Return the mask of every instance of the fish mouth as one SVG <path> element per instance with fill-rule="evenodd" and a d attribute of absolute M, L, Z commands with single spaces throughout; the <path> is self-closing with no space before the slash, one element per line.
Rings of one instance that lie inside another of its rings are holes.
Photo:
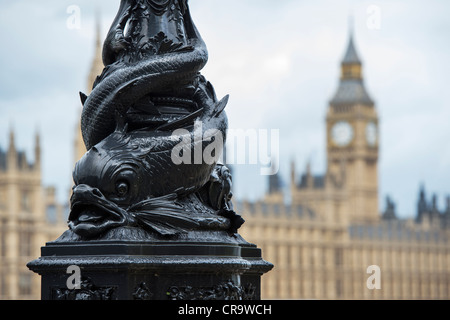
<path fill-rule="evenodd" d="M 71 199 L 71 211 L 69 215 L 69 228 L 78 235 L 84 238 L 92 238 L 100 235 L 113 228 L 126 225 L 129 219 L 126 211 L 113 202 L 109 200 L 103 195 L 99 189 L 86 185 L 79 185 L 74 187 Z"/>

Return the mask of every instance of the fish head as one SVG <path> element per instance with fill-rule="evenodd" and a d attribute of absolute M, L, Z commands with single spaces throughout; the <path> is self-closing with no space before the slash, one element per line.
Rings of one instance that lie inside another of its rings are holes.
<path fill-rule="evenodd" d="M 113 134 L 92 148 L 76 163 L 73 175 L 74 184 L 71 200 L 71 211 L 69 217 L 69 226 L 76 233 L 85 237 L 98 235 L 114 227 L 133 224 L 133 218 L 126 210 L 133 204 L 146 199 L 149 193 L 149 184 L 144 183 L 146 170 L 141 158 L 137 156 L 125 135 L 119 138 Z"/>

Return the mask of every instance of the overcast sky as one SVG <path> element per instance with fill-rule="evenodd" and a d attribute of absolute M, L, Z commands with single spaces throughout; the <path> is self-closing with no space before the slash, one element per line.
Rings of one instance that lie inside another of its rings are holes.
<path fill-rule="evenodd" d="M 192 16 L 209 49 L 209 62 L 202 72 L 213 84 L 219 96 L 231 94 L 227 110 L 231 129 L 278 129 L 280 133 L 279 172 L 288 186 L 290 160 L 295 159 L 299 176 L 310 159 L 314 174 L 325 173 L 326 155 L 325 118 L 329 100 L 337 88 L 340 63 L 348 42 L 349 16 L 353 16 L 356 47 L 364 63 L 364 75 L 367 90 L 375 101 L 380 118 L 381 143 L 379 167 L 380 203 L 384 209 L 384 197 L 389 194 L 397 205 L 398 214 L 403 217 L 415 216 L 419 185 L 424 182 L 428 194 L 437 193 L 440 207 L 444 210 L 444 199 L 450 192 L 450 65 L 448 61 L 450 56 L 450 2 L 442 0 L 420 1 L 344 1 L 326 0 L 310 1 L 288 0 L 190 0 Z M 60 199 L 65 199 L 71 186 L 71 173 L 73 166 L 73 145 L 80 107 L 78 91 L 86 91 L 86 81 L 94 51 L 95 12 L 100 12 L 103 38 L 118 9 L 119 0 L 22 0 L 18 1 L 0 0 L 0 37 L 2 41 L 0 55 L 0 147 L 5 150 L 8 146 L 8 133 L 11 127 L 16 131 L 16 144 L 32 158 L 34 135 L 37 129 L 41 134 L 43 153 L 43 184 L 57 186 Z M 253 200 L 262 196 L 266 189 L 266 177 L 259 174 L 260 167 L 256 165 L 235 166 L 235 197 Z M 80 9 L 80 28 L 69 27 L 73 12 L 67 9 L 74 5 Z"/>

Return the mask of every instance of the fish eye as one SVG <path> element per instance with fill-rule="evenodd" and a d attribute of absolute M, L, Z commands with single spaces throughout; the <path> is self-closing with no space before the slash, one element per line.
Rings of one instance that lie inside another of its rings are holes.
<path fill-rule="evenodd" d="M 117 195 L 121 197 L 125 196 L 128 192 L 129 190 L 129 186 L 127 182 L 125 181 L 120 181 L 116 183 L 116 189 Z"/>

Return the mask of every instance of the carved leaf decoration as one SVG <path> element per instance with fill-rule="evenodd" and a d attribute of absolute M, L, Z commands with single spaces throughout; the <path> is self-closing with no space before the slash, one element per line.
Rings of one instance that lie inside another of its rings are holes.
<path fill-rule="evenodd" d="M 153 46 L 155 55 L 156 54 L 162 54 L 167 53 L 174 52 L 178 51 L 182 46 L 183 48 L 183 43 L 175 43 L 171 40 L 167 38 L 166 34 L 163 32 L 159 32 L 156 36 L 148 40 Z"/>
<path fill-rule="evenodd" d="M 115 287 L 99 287 L 95 286 L 90 278 L 82 278 L 80 285 L 81 288 L 78 290 L 70 290 L 66 288 L 56 289 L 53 290 L 53 299 L 56 300 L 112 300 L 115 293 L 116 289 Z"/>
<path fill-rule="evenodd" d="M 170 300 L 201 300 L 205 301 L 212 300 L 251 300 L 255 299 L 256 295 L 255 287 L 251 284 L 249 284 L 245 287 L 235 285 L 231 280 L 219 284 L 211 288 L 195 288 L 190 286 L 182 287 L 173 286 L 168 289 L 166 294 Z"/>
<path fill-rule="evenodd" d="M 150 290 L 145 282 L 143 282 L 137 287 L 132 295 L 135 301 L 136 300 L 149 300 L 153 297 L 153 293 Z"/>
<path fill-rule="evenodd" d="M 122 58 L 125 62 L 129 64 L 137 62 L 143 60 L 152 58 L 151 56 L 164 54 L 168 53 L 181 52 L 191 51 L 195 48 L 189 45 L 185 45 L 181 42 L 175 42 L 167 37 L 165 33 L 161 31 L 158 34 L 151 38 L 147 38 L 143 35 L 128 39 L 130 43 L 129 49 L 125 50 Z"/>

